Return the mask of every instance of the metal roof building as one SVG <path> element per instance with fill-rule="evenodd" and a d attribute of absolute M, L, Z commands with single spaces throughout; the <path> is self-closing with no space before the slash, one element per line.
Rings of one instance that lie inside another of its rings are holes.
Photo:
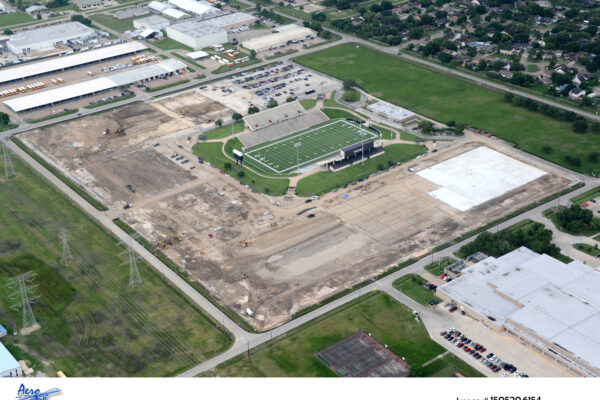
<path fill-rule="evenodd" d="M 438 288 L 438 294 L 451 299 L 465 312 L 493 329 L 506 331 L 552 358 L 566 368 L 581 375 L 600 376 L 600 289 L 600 272 L 578 261 L 565 264 L 545 254 L 540 255 L 526 248 L 522 247 L 499 258 L 490 257 L 463 270 L 463 275 Z"/>
<path fill-rule="evenodd" d="M 8 49 L 14 53 L 25 53 L 36 50 L 43 51 L 52 49 L 57 45 L 66 43 L 70 40 L 81 39 L 83 40 L 92 38 L 97 36 L 96 31 L 78 22 L 68 22 L 68 23 L 18 32 L 11 37 L 7 44 Z"/>
<path fill-rule="evenodd" d="M 22 376 L 22 371 L 19 363 L 6 348 L 1 342 L 0 344 L 0 377 L 11 377 Z"/>
<path fill-rule="evenodd" d="M 121 72 L 105 77 L 98 78 L 83 82 L 41 92 L 4 101 L 5 104 L 15 112 L 19 112 L 31 110 L 59 103 L 113 89 L 134 83 L 148 80 L 167 75 L 186 68 L 186 65 L 178 60 L 168 59 L 159 63 L 147 65 L 134 69 Z"/>
<path fill-rule="evenodd" d="M 167 35 L 170 38 L 186 45 L 196 50 L 208 47 L 214 44 L 221 44 L 227 42 L 227 31 L 215 26 L 198 21 L 191 20 L 172 25 L 166 28 Z"/>
<path fill-rule="evenodd" d="M 178 20 L 187 16 L 189 16 L 190 15 L 180 10 L 173 8 L 166 8 L 161 12 L 165 15 L 173 19 Z"/>
<path fill-rule="evenodd" d="M 140 19 L 134 20 L 133 23 L 134 28 L 139 29 L 146 29 L 163 30 L 170 25 L 170 21 L 167 19 L 158 15 L 152 15 L 152 16 Z"/>
<path fill-rule="evenodd" d="M 413 119 L 416 117 L 416 114 L 408 110 L 398 106 L 382 101 L 378 101 L 378 102 L 368 105 L 367 109 L 395 122 L 399 123 L 403 123 Z"/>
<path fill-rule="evenodd" d="M 296 26 L 290 29 L 285 29 L 277 33 L 267 35 L 248 40 L 243 42 L 242 46 L 248 49 L 258 52 L 270 49 L 277 46 L 284 45 L 291 41 L 302 40 L 311 37 L 315 37 L 317 33 L 313 30 L 305 27 Z"/>
<path fill-rule="evenodd" d="M 210 3 L 202 1 L 190 0 L 169 0 L 169 4 L 170 3 L 183 10 L 191 12 L 198 15 L 203 15 L 213 13 L 218 13 L 220 9 L 213 7 Z"/>
<path fill-rule="evenodd" d="M 77 53 L 72 55 L 59 57 L 37 63 L 30 63 L 20 66 L 0 70 L 0 84 L 5 84 L 42 75 L 76 67 L 80 67 L 92 63 L 113 58 L 120 57 L 147 49 L 147 46 L 138 42 L 130 42 L 90 51 Z"/>

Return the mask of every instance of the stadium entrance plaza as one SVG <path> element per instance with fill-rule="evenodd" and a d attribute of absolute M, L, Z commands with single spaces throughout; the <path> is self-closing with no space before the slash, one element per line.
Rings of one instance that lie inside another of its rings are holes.
<path fill-rule="evenodd" d="M 293 195 L 291 201 L 255 193 L 206 163 L 198 164 L 191 150 L 197 135 L 193 116 L 179 117 L 177 96 L 198 96 L 196 102 L 205 102 L 214 120 L 231 112 L 198 94 L 183 93 L 151 103 L 133 105 L 78 121 L 29 132 L 19 137 L 49 161 L 78 181 L 110 208 L 107 213 L 126 222 L 163 251 L 188 274 L 191 280 L 201 283 L 221 302 L 239 314 L 260 331 L 272 328 L 290 319 L 292 315 L 340 290 L 377 275 L 405 259 L 423 254 L 434 247 L 569 186 L 576 180 L 545 164 L 535 164 L 545 175 L 462 212 L 428 194 L 442 187 L 416 174 L 427 168 L 484 145 L 531 164 L 531 160 L 498 141 L 469 135 L 455 142 L 439 142 L 437 152 L 409 162 L 357 184 L 339 190 L 309 204 Z M 101 131 L 116 120 L 125 125 L 125 136 L 103 136 Z M 169 157 L 176 152 L 192 161 L 184 166 Z M 307 219 L 305 213 L 297 214 L 309 207 L 314 207 L 315 218 Z M 126 183 L 135 186 L 135 194 L 125 188 Z M 132 202 L 132 208 L 124 210 L 123 204 Z M 249 240 L 249 247 L 239 245 L 244 240 Z"/>

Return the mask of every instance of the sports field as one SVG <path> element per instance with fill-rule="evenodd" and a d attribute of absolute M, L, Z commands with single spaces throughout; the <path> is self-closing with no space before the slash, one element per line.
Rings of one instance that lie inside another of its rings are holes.
<path fill-rule="evenodd" d="M 244 155 L 249 164 L 253 164 L 264 170 L 279 174 L 293 172 L 298 166 L 298 160 L 301 168 L 315 162 L 338 154 L 339 150 L 348 146 L 359 143 L 363 140 L 379 138 L 377 134 L 345 120 L 337 119 L 309 129 L 289 135 L 271 142 L 261 144 L 247 149 Z M 299 142 L 299 148 L 294 147 Z"/>

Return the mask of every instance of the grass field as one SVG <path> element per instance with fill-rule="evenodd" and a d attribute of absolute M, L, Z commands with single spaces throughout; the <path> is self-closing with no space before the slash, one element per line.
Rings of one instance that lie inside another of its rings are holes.
<path fill-rule="evenodd" d="M 441 303 L 441 299 L 434 295 L 432 291 L 424 287 L 427 280 L 418 275 L 413 274 L 409 274 L 402 277 L 393 282 L 393 287 L 411 298 L 422 305 L 428 306 L 430 301 L 436 300 Z"/>
<path fill-rule="evenodd" d="M 436 276 L 441 276 L 444 272 L 444 268 L 449 265 L 457 261 L 455 259 L 451 257 L 444 257 L 439 260 L 432 263 L 424 267 L 425 270 Z"/>
<path fill-rule="evenodd" d="M 287 173 L 292 172 L 298 167 L 298 158 L 300 168 L 314 163 L 325 158 L 339 154 L 340 149 L 358 143 L 362 140 L 378 138 L 378 135 L 361 127 L 341 119 L 331 121 L 306 130 L 295 133 L 277 140 L 252 147 L 245 151 L 244 155 L 248 160 L 248 164 L 257 165 L 274 173 Z M 301 143 L 299 150 L 295 148 L 295 143 Z"/>
<path fill-rule="evenodd" d="M 588 244 L 584 243 L 577 243 L 572 246 L 576 249 L 593 257 L 595 257 L 600 254 L 600 250 L 598 247 L 598 245 L 592 246 Z"/>
<path fill-rule="evenodd" d="M 34 20 L 30 15 L 24 12 L 18 12 L 6 14 L 0 16 L 0 27 L 5 27 L 18 24 L 29 22 Z"/>
<path fill-rule="evenodd" d="M 194 51 L 193 49 L 188 46 L 178 42 L 170 38 L 166 37 L 165 33 L 165 38 L 162 40 L 157 42 L 153 42 L 153 45 L 163 50 L 169 50 L 182 49 L 188 51 Z"/>
<path fill-rule="evenodd" d="M 600 186 L 597 187 L 571 199 L 570 201 L 576 204 L 580 204 L 580 203 L 588 201 L 597 197 L 600 197 Z"/>
<path fill-rule="evenodd" d="M 485 376 L 453 354 L 448 354 L 443 357 L 429 364 L 423 368 L 423 375 L 429 377 L 456 377 L 456 373 L 459 373 L 466 377 L 483 377 Z"/>
<path fill-rule="evenodd" d="M 89 18 L 98 23 L 116 31 L 121 32 L 134 29 L 133 24 L 133 20 L 138 17 L 128 18 L 120 20 L 110 15 L 98 14 L 89 16 L 91 17 Z"/>
<path fill-rule="evenodd" d="M 220 139 L 226 137 L 231 136 L 231 124 L 227 124 L 220 127 L 204 132 L 198 136 L 199 140 L 201 136 L 206 136 L 207 140 Z M 244 121 L 239 121 L 234 123 L 234 128 L 233 126 L 234 134 L 238 133 L 244 130 Z"/>
<path fill-rule="evenodd" d="M 324 349 L 361 330 L 372 334 L 375 339 L 383 344 L 387 344 L 390 350 L 399 356 L 404 357 L 411 366 L 421 365 L 443 353 L 444 349 L 429 337 L 423 325 L 416 322 L 412 316 L 412 310 L 401 304 L 385 293 L 371 292 L 355 300 L 305 324 L 289 332 L 284 336 L 268 342 L 252 350 L 249 359 L 242 355 L 224 363 L 205 375 L 210 376 L 263 376 L 278 377 L 282 376 L 305 377 L 325 376 L 330 377 L 338 376 L 315 357 L 315 353 Z"/>
<path fill-rule="evenodd" d="M 296 189 L 296 193 L 300 196 L 311 196 L 317 194 L 326 193 L 332 190 L 353 182 L 396 164 L 408 161 L 427 151 L 426 147 L 421 145 L 401 144 L 393 144 L 385 147 L 385 152 L 364 162 L 364 165 L 357 163 L 354 165 L 335 172 L 324 171 L 315 173 L 299 180 Z"/>
<path fill-rule="evenodd" d="M 230 335 L 217 327 L 217 323 L 195 306 L 151 267 L 142 261 L 137 262 L 144 285 L 132 292 L 128 287 L 129 267 L 124 265 L 127 255 L 119 255 L 124 248 L 117 240 L 49 183 L 18 159 L 12 158 L 18 177 L 8 180 L 0 179 L 0 227 L 0 322 L 11 330 L 21 327 L 21 314 L 8 308 L 13 301 L 7 295 L 12 291 L 5 286 L 7 279 L 19 273 L 30 271 L 38 273 L 34 283 L 40 284 L 36 291 L 42 297 L 32 308 L 42 328 L 26 336 L 7 336 L 5 343 L 19 348 L 29 359 L 41 361 L 37 368 L 52 377 L 60 369 L 70 376 L 156 376 L 173 375 L 223 351 L 232 343 Z M 74 261 L 61 263 L 61 246 L 58 234 L 61 227 L 68 229 L 70 250 Z"/>
<path fill-rule="evenodd" d="M 534 113 L 506 102 L 502 94 L 496 93 L 463 81 L 404 62 L 398 56 L 386 55 L 363 45 L 345 44 L 296 58 L 299 63 L 343 80 L 354 79 L 362 89 L 379 98 L 409 109 L 442 122 L 452 120 L 483 129 L 499 137 L 514 143 L 522 149 L 543 158 L 577 171 L 587 173 L 595 171 L 600 173 L 600 162 L 591 162 L 588 157 L 592 152 L 600 152 L 600 141 L 595 133 L 576 134 L 572 132 L 570 123 L 556 120 L 538 113 Z M 569 166 L 564 159 L 567 155 L 580 158 L 582 163 L 580 167 Z M 541 149 L 545 145 L 551 146 L 554 150 L 548 154 L 543 153 Z"/>
<path fill-rule="evenodd" d="M 301 105 L 302 105 L 305 110 L 308 110 L 312 108 L 316 105 L 317 101 L 316 99 L 308 99 L 304 100 L 300 100 Z"/>

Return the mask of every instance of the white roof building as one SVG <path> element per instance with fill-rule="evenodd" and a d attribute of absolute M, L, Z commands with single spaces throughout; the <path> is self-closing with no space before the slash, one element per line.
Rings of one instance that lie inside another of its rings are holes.
<path fill-rule="evenodd" d="M 545 254 L 540 255 L 526 248 L 522 247 L 499 258 L 489 257 L 463 270 L 463 275 L 438 288 L 438 293 L 449 297 L 468 313 L 480 316 L 485 324 L 508 331 L 542 350 L 568 368 L 583 375 L 600 376 L 600 272 L 578 261 L 565 264 Z"/>
<path fill-rule="evenodd" d="M 124 71 L 105 77 L 98 78 L 66 86 L 62 86 L 55 89 L 37 92 L 33 94 L 4 101 L 5 104 L 15 112 L 20 112 L 55 104 L 92 94 L 147 80 L 167 75 L 186 68 L 185 64 L 177 60 L 168 59 L 159 63 L 153 64 L 148 64 L 138 68 Z"/>
<path fill-rule="evenodd" d="M 25 11 L 26 12 L 30 14 L 39 13 L 43 12 L 47 10 L 47 7 L 42 5 L 33 5 L 26 8 Z"/>
<path fill-rule="evenodd" d="M 20 66 L 13 67 L 0 70 L 0 84 L 6 84 L 10 82 L 31 78 L 37 76 L 70 68 L 78 67 L 103 60 L 127 55 L 147 49 L 147 46 L 138 42 L 128 42 L 95 50 L 79 53 L 67 56 L 56 57 L 49 60 L 36 63 L 30 63 Z"/>
<path fill-rule="evenodd" d="M 378 101 L 378 102 L 368 105 L 367 109 L 395 122 L 402 123 L 414 119 L 417 115 L 411 111 L 395 105 L 382 101 Z"/>
<path fill-rule="evenodd" d="M 161 12 L 165 15 L 173 19 L 178 20 L 187 16 L 189 16 L 190 15 L 180 10 L 173 8 L 166 8 Z"/>
<path fill-rule="evenodd" d="M 22 371 L 19 363 L 6 348 L 1 342 L 0 344 L 0 377 L 13 377 L 22 376 Z"/>
<path fill-rule="evenodd" d="M 214 7 L 209 3 L 204 1 L 188 0 L 169 0 L 169 4 L 170 3 L 183 10 L 188 11 L 197 15 L 204 15 L 212 13 L 218 13 L 220 10 Z"/>
<path fill-rule="evenodd" d="M 66 22 L 68 23 L 23 31 L 13 34 L 7 44 L 8 49 L 15 54 L 26 53 L 33 51 L 44 51 L 53 49 L 56 45 L 65 44 L 70 40 L 80 39 L 86 40 L 97 36 L 96 31 L 78 22 Z"/>
<path fill-rule="evenodd" d="M 164 2 L 155 1 L 151 1 L 148 6 L 151 9 L 156 11 L 161 12 L 170 7 L 171 7 L 168 3 Z"/>
<path fill-rule="evenodd" d="M 156 15 L 152 15 L 152 16 L 140 19 L 134 20 L 133 23 L 134 28 L 139 29 L 146 29 L 163 30 L 170 25 L 170 21 L 163 17 Z"/>
<path fill-rule="evenodd" d="M 317 32 L 311 29 L 304 27 L 296 26 L 290 29 L 285 29 L 277 33 L 270 34 L 252 39 L 242 42 L 242 46 L 248 49 L 258 52 L 274 48 L 275 47 L 286 44 L 291 41 L 302 40 L 307 38 L 316 36 Z"/>

